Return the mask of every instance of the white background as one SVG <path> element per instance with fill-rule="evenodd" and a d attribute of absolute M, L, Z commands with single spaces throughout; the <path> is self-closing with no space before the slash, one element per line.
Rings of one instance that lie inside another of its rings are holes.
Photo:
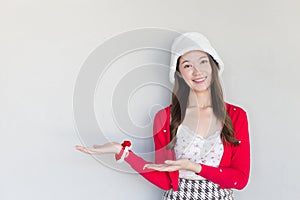
<path fill-rule="evenodd" d="M 76 0 L 52 0 L 44 1 L 0 0 L 0 137 L 0 200 L 31 200 L 70 199 L 74 200 L 89 199 L 114 199 L 149 200 L 160 199 L 162 191 L 136 174 L 121 173 L 104 166 L 91 157 L 74 150 L 74 146 L 80 143 L 75 126 L 72 104 L 73 93 L 77 76 L 83 63 L 90 53 L 107 38 L 122 32 L 144 27 L 159 27 L 182 31 L 199 31 L 207 36 L 224 61 L 225 69 L 223 76 L 226 100 L 243 107 L 248 112 L 251 136 L 251 177 L 245 190 L 235 192 L 237 199 L 245 200 L 256 199 L 288 199 L 295 200 L 300 198 L 298 182 L 300 165 L 298 153 L 300 140 L 299 131 L 299 78 L 300 4 L 298 0 L 222 1 L 178 1 L 170 0 L 132 1 L 112 0 L 108 1 Z"/>

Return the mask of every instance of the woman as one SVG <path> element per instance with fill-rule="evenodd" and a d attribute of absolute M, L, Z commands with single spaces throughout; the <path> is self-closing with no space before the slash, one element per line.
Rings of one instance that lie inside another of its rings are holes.
<path fill-rule="evenodd" d="M 250 147 L 247 115 L 243 108 L 224 102 L 222 88 L 220 83 L 219 76 L 223 70 L 223 63 L 219 56 L 207 39 L 202 34 L 195 32 L 188 32 L 176 38 L 173 42 L 170 69 L 170 81 L 174 84 L 171 105 L 157 112 L 154 120 L 153 129 L 155 148 L 155 163 L 148 162 L 135 154 L 127 148 L 118 143 L 109 143 L 102 145 L 96 145 L 92 148 L 77 146 L 78 150 L 91 154 L 96 153 L 117 153 L 116 159 L 121 157 L 145 178 L 165 191 L 162 198 L 166 200 L 185 199 L 233 199 L 233 189 L 242 189 L 247 185 L 250 171 Z"/>

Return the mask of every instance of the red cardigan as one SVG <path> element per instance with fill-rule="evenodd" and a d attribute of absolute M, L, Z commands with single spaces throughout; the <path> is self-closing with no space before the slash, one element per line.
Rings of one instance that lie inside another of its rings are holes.
<path fill-rule="evenodd" d="M 250 146 L 247 115 L 246 112 L 241 108 L 232 104 L 226 103 L 226 109 L 232 121 L 235 134 L 235 136 L 239 141 L 241 145 L 235 146 L 232 144 L 227 144 L 223 139 L 224 151 L 219 167 L 214 167 L 201 164 L 202 168 L 199 175 L 217 184 L 219 184 L 221 188 L 233 188 L 241 190 L 247 185 L 250 171 Z M 167 150 L 166 146 L 170 141 L 170 109 L 171 105 L 158 111 L 154 118 L 153 129 L 155 148 L 155 163 L 164 163 L 165 160 L 175 160 L 176 156 L 174 150 Z M 128 156 L 124 160 L 135 170 L 152 183 L 164 190 L 168 190 L 173 188 L 174 192 L 178 190 L 178 179 L 179 171 L 169 172 L 162 172 L 149 169 L 142 170 L 144 165 L 152 162 L 148 162 L 135 154 L 134 152 L 130 152 Z"/>

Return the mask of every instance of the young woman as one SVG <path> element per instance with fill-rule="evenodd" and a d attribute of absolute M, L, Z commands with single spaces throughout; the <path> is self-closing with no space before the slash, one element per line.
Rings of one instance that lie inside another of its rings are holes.
<path fill-rule="evenodd" d="M 250 171 L 250 147 L 247 114 L 241 107 L 224 102 L 219 76 L 223 70 L 223 63 L 219 56 L 207 39 L 202 34 L 195 32 L 188 32 L 176 38 L 173 42 L 170 69 L 170 81 L 174 84 L 172 96 L 172 104 L 157 112 L 153 126 L 153 136 L 155 144 L 155 163 L 147 162 L 132 151 L 116 142 L 99 145 L 95 145 L 91 148 L 76 146 L 76 149 L 89 154 L 100 153 L 116 153 L 118 160 L 123 154 L 124 159 L 135 170 L 148 180 L 165 191 L 163 195 L 163 200 L 200 199 L 234 199 L 233 189 L 242 189 L 247 185 Z"/>

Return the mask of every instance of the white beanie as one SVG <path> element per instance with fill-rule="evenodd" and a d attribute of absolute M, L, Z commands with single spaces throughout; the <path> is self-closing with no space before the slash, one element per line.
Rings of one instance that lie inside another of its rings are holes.
<path fill-rule="evenodd" d="M 197 32 L 187 32 L 174 39 L 171 49 L 171 54 L 170 69 L 169 78 L 171 83 L 174 84 L 175 79 L 174 78 L 174 74 L 176 70 L 176 65 L 178 57 L 192 50 L 200 50 L 205 52 L 211 55 L 219 65 L 219 74 L 220 76 L 224 69 L 224 65 L 221 59 L 217 53 L 213 48 L 207 38 L 203 35 Z"/>

